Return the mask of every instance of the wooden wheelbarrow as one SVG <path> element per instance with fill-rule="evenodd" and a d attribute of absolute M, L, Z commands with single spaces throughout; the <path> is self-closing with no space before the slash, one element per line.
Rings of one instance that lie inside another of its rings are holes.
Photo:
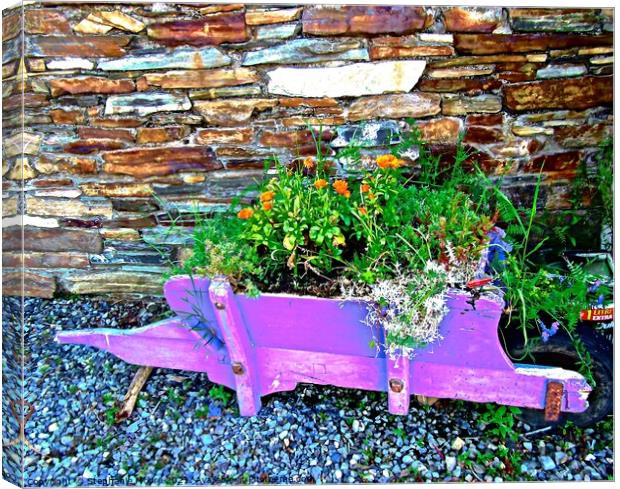
<path fill-rule="evenodd" d="M 588 407 L 587 398 L 591 388 L 579 373 L 558 368 L 511 363 L 501 346 L 498 336 L 498 324 L 502 311 L 501 300 L 482 297 L 474 301 L 468 292 L 450 293 L 447 300 L 449 312 L 440 325 L 441 339 L 417 351 L 413 359 L 403 356 L 394 360 L 373 345 L 383 343 L 383 328 L 372 328 L 361 323 L 368 313 L 364 302 L 267 293 L 255 299 L 235 293 L 225 280 L 180 276 L 168 280 L 164 287 L 165 297 L 176 317 L 131 330 L 95 329 L 60 332 L 56 337 L 58 343 L 93 346 L 111 353 L 125 361 L 137 365 L 205 372 L 211 381 L 235 389 L 241 415 L 251 416 L 257 414 L 261 406 L 261 397 L 276 392 L 294 390 L 299 382 L 387 392 L 389 413 L 407 414 L 411 395 L 495 403 L 543 410 L 550 421 L 557 419 L 561 412 L 583 413 Z"/>

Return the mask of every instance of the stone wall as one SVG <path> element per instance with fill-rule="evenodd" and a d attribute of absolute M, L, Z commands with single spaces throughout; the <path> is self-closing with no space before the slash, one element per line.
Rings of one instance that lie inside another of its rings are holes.
<path fill-rule="evenodd" d="M 490 173 L 507 173 L 506 184 L 526 198 L 541 168 L 545 174 L 542 205 L 551 210 L 567 208 L 568 184 L 581 160 L 588 161 L 599 142 L 612 131 L 613 18 L 611 9 L 565 9 L 384 6 L 269 6 L 234 4 L 94 4 L 44 3 L 3 12 L 3 141 L 4 291 L 9 294 L 20 293 L 22 230 L 18 214 L 22 212 L 26 294 L 47 297 L 56 293 L 158 293 L 165 261 L 176 258 L 187 238 L 169 223 L 190 223 L 192 206 L 207 210 L 223 206 L 246 185 L 260 176 L 265 157 L 274 154 L 287 161 L 316 151 L 307 124 L 323 127 L 324 151 L 342 146 L 360 126 L 376 142 L 406 127 L 405 118 L 414 117 L 434 149 L 448 154 L 462 131 L 466 145 L 481 152 L 477 158 Z M 23 43 L 20 28 L 22 14 L 25 30 Z"/>

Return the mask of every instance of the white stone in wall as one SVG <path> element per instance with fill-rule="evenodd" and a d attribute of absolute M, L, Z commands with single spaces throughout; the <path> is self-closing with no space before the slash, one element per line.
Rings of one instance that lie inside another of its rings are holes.
<path fill-rule="evenodd" d="M 94 68 L 94 63 L 88 59 L 80 58 L 66 58 L 62 59 L 52 60 L 46 63 L 48 70 L 64 70 L 81 69 L 85 69 L 89 70 Z"/>
<path fill-rule="evenodd" d="M 424 70 L 426 62 L 418 60 L 404 60 L 373 63 L 359 63 L 338 67 L 314 68 L 278 68 L 266 73 L 269 79 L 268 92 L 274 94 L 304 97 L 353 97 L 394 92 L 408 92 L 416 85 Z"/>
<path fill-rule="evenodd" d="M 47 218 L 35 216 L 25 215 L 21 215 L 17 216 L 13 216 L 6 218 L 2 218 L 2 226 L 5 227 L 13 226 L 17 225 L 22 226 L 30 226 L 42 228 L 55 228 L 59 227 L 58 219 L 52 218 Z"/>

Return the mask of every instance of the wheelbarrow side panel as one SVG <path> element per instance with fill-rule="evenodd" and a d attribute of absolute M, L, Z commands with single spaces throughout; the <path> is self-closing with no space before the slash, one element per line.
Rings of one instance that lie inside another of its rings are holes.
<path fill-rule="evenodd" d="M 564 386 L 562 411 L 581 412 L 587 409 L 587 393 L 591 389 L 579 373 L 556 368 L 543 368 L 530 365 L 514 365 L 503 351 L 498 334 L 498 325 L 502 310 L 501 304 L 484 298 L 476 301 L 474 310 L 470 298 L 463 294 L 451 296 L 448 300 L 449 312 L 440 325 L 441 339 L 416 354 L 412 361 L 413 390 L 416 394 L 432 397 L 460 399 L 477 402 L 492 402 L 515 406 L 541 409 L 545 407 L 546 386 L 550 382 L 561 382 Z"/>
<path fill-rule="evenodd" d="M 349 301 L 284 294 L 275 294 L 263 293 L 257 299 L 234 293 L 234 307 L 239 310 L 239 317 L 246 329 L 251 344 L 257 347 L 268 347 L 277 349 L 335 353 L 353 356 L 384 357 L 384 352 L 373 346 L 383 344 L 383 329 L 367 327 L 363 323 L 368 311 L 367 305 L 360 301 Z M 209 287 L 215 282 L 208 279 L 182 276 L 170 279 L 164 286 L 164 293 L 172 310 L 190 323 L 203 323 L 214 327 L 220 337 L 222 333 L 216 319 L 216 312 L 209 298 Z"/>

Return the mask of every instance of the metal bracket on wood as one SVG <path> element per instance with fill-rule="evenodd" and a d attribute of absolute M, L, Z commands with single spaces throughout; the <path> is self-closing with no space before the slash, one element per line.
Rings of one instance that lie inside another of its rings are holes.
<path fill-rule="evenodd" d="M 410 361 L 407 355 L 403 355 L 394 360 L 386 356 L 386 370 L 388 386 L 388 406 L 390 414 L 396 414 L 405 415 L 409 412 L 410 398 L 410 382 L 409 378 L 410 368 Z"/>
<path fill-rule="evenodd" d="M 563 397 L 564 387 L 561 382 L 551 381 L 547 383 L 545 401 L 544 417 L 545 421 L 549 421 L 553 422 L 558 421 L 561 413 L 561 405 Z"/>
<path fill-rule="evenodd" d="M 228 351 L 234 376 L 240 415 L 251 416 L 256 415 L 261 408 L 259 377 L 258 366 L 256 362 L 255 349 L 251 342 L 246 325 L 236 303 L 235 295 L 230 285 L 226 280 L 214 279 L 209 286 L 209 293 L 211 301 L 215 307 L 215 316 Z"/>

